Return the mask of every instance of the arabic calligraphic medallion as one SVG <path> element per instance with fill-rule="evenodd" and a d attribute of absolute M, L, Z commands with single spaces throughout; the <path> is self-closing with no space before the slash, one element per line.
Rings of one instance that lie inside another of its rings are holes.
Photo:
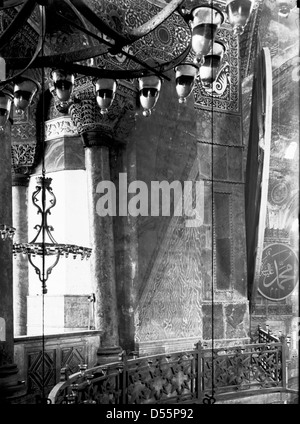
<path fill-rule="evenodd" d="M 258 290 L 261 295 L 270 300 L 277 301 L 284 299 L 292 293 L 298 282 L 298 259 L 296 253 L 287 245 L 279 243 L 275 243 L 268 246 L 263 250 L 261 270 L 259 278 Z"/>

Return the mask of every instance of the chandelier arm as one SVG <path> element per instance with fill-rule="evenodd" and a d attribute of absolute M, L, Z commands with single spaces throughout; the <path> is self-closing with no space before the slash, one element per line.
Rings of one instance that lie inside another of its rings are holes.
<path fill-rule="evenodd" d="M 46 186 L 46 189 L 51 196 L 53 198 L 50 201 L 50 205 L 45 211 L 45 213 L 47 213 L 51 214 L 50 209 L 52 209 L 56 204 L 56 196 L 55 196 L 51 187 L 52 186 L 48 186 L 47 188 Z"/>
<path fill-rule="evenodd" d="M 78 50 L 74 52 L 70 52 L 62 54 L 41 57 L 37 57 L 30 65 L 30 68 L 50 67 L 63 68 L 72 72 L 76 72 L 80 73 L 80 69 L 83 75 L 92 76 L 96 76 L 100 73 L 108 77 L 113 73 L 119 76 L 115 78 L 132 78 L 141 76 L 147 74 L 156 74 L 169 81 L 169 78 L 161 74 L 157 67 L 152 67 L 134 57 L 126 52 L 121 50 L 121 52 L 132 60 L 144 67 L 144 68 L 137 70 L 112 70 L 95 68 L 74 63 L 86 60 L 92 57 L 97 57 L 107 53 L 107 48 L 103 52 L 103 47 L 99 46 L 88 49 Z M 7 59 L 7 63 L 12 67 L 20 67 L 26 60 L 26 58 L 19 58 L 17 59 Z M 89 73 L 89 68 L 92 71 Z"/>
<path fill-rule="evenodd" d="M 36 186 L 36 190 L 33 192 L 32 197 L 32 201 L 34 205 L 38 210 L 37 214 L 42 213 L 42 209 L 41 208 L 38 204 L 38 201 L 37 196 L 40 192 L 42 188 L 41 186 Z"/>
<path fill-rule="evenodd" d="M 0 6 L 0 11 L 4 10 L 8 8 L 16 7 L 22 4 L 24 4 L 24 0 L 10 0 L 6 1 L 4 5 L 1 8 Z"/>
<path fill-rule="evenodd" d="M 36 274 L 38 274 L 40 280 L 43 284 L 43 282 L 41 278 L 41 272 L 39 268 L 34 264 L 31 258 L 32 254 L 30 253 L 27 254 L 28 258 L 28 259 L 30 263 L 33 267 L 35 270 Z"/>
<path fill-rule="evenodd" d="M 100 46 L 92 47 L 65 53 L 52 55 L 50 56 L 36 57 L 34 61 L 30 64 L 30 68 L 34 68 L 49 67 L 49 68 L 56 67 L 58 63 L 60 67 L 65 63 L 75 62 L 82 61 L 108 53 L 106 47 Z M 20 57 L 18 58 L 6 58 L 7 65 L 11 68 L 19 69 L 21 67 L 25 65 L 28 59 L 24 57 Z"/>
<path fill-rule="evenodd" d="M 54 238 L 51 233 L 54 229 L 52 226 L 48 226 L 47 219 L 47 214 L 44 212 L 42 212 L 41 225 L 37 224 L 34 228 L 35 229 L 38 231 L 36 235 L 32 241 L 30 242 L 31 244 L 36 243 L 38 238 L 41 233 L 42 230 L 44 229 L 50 240 L 53 244 L 57 244 L 57 242 Z"/>
<path fill-rule="evenodd" d="M 185 0 L 171 0 L 161 11 L 147 22 L 136 28 L 128 32 L 131 40 L 136 40 L 146 35 L 155 29 L 171 15 Z"/>
<path fill-rule="evenodd" d="M 56 256 L 56 258 L 53 264 L 47 268 L 46 273 L 45 272 L 46 276 L 44 277 L 44 281 L 47 281 L 48 277 L 52 271 L 52 269 L 56 266 L 59 261 L 60 257 L 60 252 L 58 249 Z"/>
<path fill-rule="evenodd" d="M 120 48 L 119 52 L 123 54 L 133 61 L 141 65 L 144 68 L 139 70 L 125 71 L 117 70 L 113 71 L 94 69 L 89 74 L 88 70 L 92 67 L 85 67 L 82 65 L 73 64 L 76 62 L 99 56 L 108 53 L 108 50 L 102 46 L 97 46 L 86 49 L 78 50 L 74 52 L 69 52 L 62 54 L 40 57 L 35 56 L 27 67 L 27 68 L 52 67 L 68 67 L 71 63 L 74 68 L 78 68 L 78 73 L 82 72 L 83 75 L 94 76 L 98 76 L 100 74 L 108 77 L 113 72 L 116 76 L 116 78 L 130 78 L 139 77 L 145 75 L 156 74 L 168 80 L 169 78 L 161 74 L 170 68 L 169 63 L 174 63 L 176 65 L 188 54 L 189 48 L 179 56 L 179 60 L 168 62 L 166 65 L 157 67 L 152 67 L 136 58 L 136 57 L 124 51 Z M 106 40 L 92 33 L 84 28 L 70 22 L 72 24 L 92 37 L 105 44 L 115 49 L 115 46 Z M 20 67 L 27 60 L 26 58 L 10 59 L 8 57 L 7 62 L 11 67 Z M 69 22 L 70 21 L 68 19 L 57 13 L 60 17 Z"/>
<path fill-rule="evenodd" d="M 154 67 L 149 67 L 148 71 L 147 69 L 130 70 L 120 70 L 104 69 L 82 65 L 75 63 L 64 63 L 63 65 L 66 69 L 82 75 L 100 78 L 127 79 L 138 78 L 142 76 L 152 75 L 155 73 L 162 76 L 166 79 L 170 81 L 170 78 L 162 74 L 175 67 L 183 61 L 188 55 L 190 50 L 190 45 L 188 48 L 179 56 L 171 61 L 158 65 Z M 59 66 L 63 64 L 58 64 Z"/>
<path fill-rule="evenodd" d="M 48 210 L 44 212 L 43 221 L 43 225 L 44 229 L 46 232 L 50 240 L 53 244 L 57 244 L 57 242 L 54 238 L 51 233 L 54 229 L 53 227 L 48 225 L 47 216 L 47 214 L 51 214 L 50 213 Z"/>
<path fill-rule="evenodd" d="M 27 0 L 23 5 L 22 7 L 15 17 L 9 25 L 2 33 L 0 37 L 0 47 L 1 45 L 0 51 L 3 47 L 7 46 L 6 45 L 16 33 L 23 25 L 25 23 L 32 13 L 37 3 L 36 0 Z"/>
<path fill-rule="evenodd" d="M 52 197 L 50 201 L 51 205 L 44 211 L 39 205 L 38 203 L 39 201 L 37 197 L 38 195 L 43 189 L 42 185 L 41 186 L 37 186 L 37 188 L 35 192 L 33 192 L 32 197 L 32 201 L 34 205 L 38 210 L 37 214 L 41 214 L 41 224 L 34 227 L 38 231 L 36 235 L 32 241 L 29 243 L 35 243 L 39 236 L 42 230 L 45 229 L 46 232 L 48 236 L 52 243 L 57 244 L 56 240 L 54 238 L 51 233 L 51 227 L 53 230 L 53 227 L 49 226 L 48 227 L 47 218 L 47 214 L 51 214 L 50 209 L 54 207 L 56 203 L 56 198 L 53 192 L 52 191 L 51 187 L 45 188 L 44 189 L 48 191 Z"/>
<path fill-rule="evenodd" d="M 115 44 L 107 40 L 100 36 L 95 34 L 91 31 L 87 29 L 81 25 L 77 24 L 73 21 L 67 18 L 60 13 L 56 11 L 55 10 L 55 14 L 60 18 L 75 28 L 81 31 L 100 42 L 112 48 L 116 48 Z"/>
<path fill-rule="evenodd" d="M 40 8 L 41 19 L 43 23 L 42 27 L 44 31 L 40 34 L 37 46 L 34 54 L 28 64 L 19 72 L 14 75 L 10 78 L 0 81 L 0 87 L 10 83 L 13 83 L 15 79 L 22 75 L 25 71 L 31 67 L 31 66 L 35 61 L 42 48 L 43 43 L 44 43 L 46 31 L 45 33 L 45 8 L 41 5 Z M 1 43 L 1 38 L 0 40 L 0 45 Z"/>
<path fill-rule="evenodd" d="M 47 216 L 45 216 L 45 229 L 47 234 L 49 238 L 53 244 L 57 244 L 57 242 L 54 238 L 51 233 L 54 229 L 52 226 L 48 226 L 47 221 Z"/>
<path fill-rule="evenodd" d="M 46 286 L 45 283 L 48 279 L 49 276 L 52 271 L 52 269 L 56 266 L 59 261 L 60 257 L 60 250 L 58 250 L 56 254 L 56 256 L 55 260 L 52 265 L 47 268 L 42 277 L 40 268 L 36 265 L 34 263 L 32 260 L 32 253 L 28 253 L 27 255 L 30 263 L 33 267 L 34 268 L 37 275 L 38 275 L 39 279 L 42 283 L 43 287 L 42 286 L 43 290 L 46 290 Z"/>
<path fill-rule="evenodd" d="M 38 238 L 40 234 L 42 229 L 42 225 L 36 224 L 38 225 L 35 225 L 34 229 L 36 229 L 38 231 L 36 235 L 32 241 L 30 241 L 30 244 L 34 244 Z M 43 218 L 42 216 L 42 220 L 43 222 Z"/>
<path fill-rule="evenodd" d="M 119 48 L 114 44 L 95 34 L 83 27 L 73 22 L 59 13 L 57 12 L 56 11 L 56 15 L 71 25 L 80 30 L 91 37 L 113 49 L 113 52 L 109 52 L 108 50 L 102 53 L 103 54 L 108 53 L 115 54 L 120 53 L 147 69 L 152 70 L 152 68 L 144 62 L 139 60 L 135 56 L 131 55 L 125 51 L 122 50 L 122 47 Z M 162 75 L 158 75 L 163 77 L 165 77 Z M 155 73 L 156 73 L 154 69 L 153 71 Z"/>
<path fill-rule="evenodd" d="M 52 197 L 49 202 L 51 204 L 42 212 L 44 215 L 43 219 L 44 218 L 43 222 L 44 228 L 49 238 L 52 242 L 52 243 L 57 244 L 56 240 L 54 238 L 51 233 L 52 230 L 53 232 L 53 227 L 48 225 L 47 216 L 51 214 L 50 209 L 52 209 L 56 204 L 56 197 L 53 192 L 52 188 L 50 185 L 50 184 L 45 187 L 45 183 L 43 183 L 43 190 L 45 190 L 45 194 L 47 191 L 51 197 Z"/>
<path fill-rule="evenodd" d="M 87 19 L 93 26 L 97 28 L 97 30 L 111 38 L 115 41 L 115 43 L 121 46 L 126 45 L 131 43 L 131 40 L 123 36 L 117 32 L 113 29 L 93 12 L 82 0 L 69 0 L 79 13 Z"/>
<path fill-rule="evenodd" d="M 57 17 L 58 16 L 66 22 L 85 33 L 91 37 L 104 44 L 108 46 L 114 50 L 114 54 L 116 53 L 120 53 L 147 69 L 151 71 L 159 76 L 169 80 L 169 79 L 157 72 L 145 62 L 141 61 L 134 56 L 122 50 L 122 47 L 118 48 L 117 49 L 115 45 L 101 37 L 95 34 L 83 27 L 77 24 L 60 14 L 60 13 L 56 12 Z M 109 53 L 108 49 L 106 51 L 101 54 Z"/>

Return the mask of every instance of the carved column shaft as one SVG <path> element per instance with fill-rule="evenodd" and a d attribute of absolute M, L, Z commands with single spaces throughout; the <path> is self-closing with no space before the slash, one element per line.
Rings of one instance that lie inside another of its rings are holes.
<path fill-rule="evenodd" d="M 12 241 L 8 239 L 6 240 L 0 240 L 0 331 L 0 403 L 9 403 L 11 398 L 15 396 L 20 387 L 17 380 L 18 369 L 14 362 L 14 341 L 13 318 L 13 291 L 12 274 L 13 270 L 12 261 Z M 4 132 L 0 133 L 0 194 L 1 198 L 0 207 L 0 223 L 5 225 L 12 226 L 12 190 L 11 161 L 11 127 L 10 122 L 7 122 Z"/>
<path fill-rule="evenodd" d="M 0 315 L 5 321 L 5 327 L 1 332 L 0 345 L 1 343 L 0 358 L 0 366 L 4 363 L 11 363 L 13 358 L 13 313 L 12 300 L 13 296 L 12 285 L 12 241 L 7 239 L 6 241 L 0 240 L 0 288 L 1 292 Z M 12 200 L 11 183 L 12 185 L 11 168 L 10 131 L 10 123 L 6 124 L 5 132 L 0 133 L 0 193 L 1 197 L 0 210 L 0 223 L 12 226 Z"/>
<path fill-rule="evenodd" d="M 14 313 L 14 334 L 17 336 L 27 334 L 27 298 L 29 291 L 28 268 L 28 258 L 24 255 L 17 255 L 13 260 Z M 28 242 L 28 191 L 29 177 L 26 175 L 13 173 L 12 190 L 13 214 L 13 225 L 16 229 L 14 240 L 15 243 L 24 243 Z"/>
<path fill-rule="evenodd" d="M 136 350 L 135 343 L 135 332 L 134 313 L 136 306 L 136 302 L 138 278 L 138 245 L 137 222 L 137 218 L 128 214 L 124 216 L 117 215 L 115 219 L 115 246 L 117 265 L 116 269 L 119 319 L 120 342 L 124 350 L 130 352 Z M 136 157 L 136 139 L 129 137 L 125 147 L 118 151 L 116 161 L 118 162 L 115 171 L 115 176 L 116 184 L 119 188 L 118 193 L 117 204 L 124 203 L 124 207 L 128 201 L 127 197 L 128 185 L 132 182 L 137 180 Z M 120 184 L 120 171 L 122 174 L 122 179 Z M 127 185 L 124 184 L 126 178 Z"/>
<path fill-rule="evenodd" d="M 96 204 L 100 197 L 96 186 L 102 181 L 111 181 L 110 158 L 110 148 L 115 141 L 124 143 L 135 121 L 134 114 L 134 107 L 136 88 L 129 84 L 119 84 L 116 95 L 107 115 L 101 115 L 99 107 L 96 102 L 94 86 L 90 79 L 85 77 L 76 81 L 74 91 L 75 102 L 70 106 L 70 113 L 78 132 L 81 136 L 85 147 L 85 163 L 87 176 L 88 192 L 90 235 L 92 251 L 91 262 L 91 271 L 93 290 L 96 296 L 95 307 L 95 325 L 97 330 L 101 330 L 101 340 L 98 352 L 98 363 L 102 363 L 108 360 L 116 359 L 120 351 L 119 342 L 119 325 L 116 280 L 115 255 L 115 244 L 113 228 L 113 217 L 109 215 L 101 216 L 97 215 Z"/>
<path fill-rule="evenodd" d="M 101 348 L 116 347 L 119 345 L 118 325 L 118 316 L 116 298 L 115 264 L 114 251 L 113 224 L 113 220 L 112 216 L 99 217 L 96 211 L 96 205 L 100 195 L 96 192 L 98 183 L 102 181 L 110 181 L 109 154 L 109 149 L 105 146 L 97 144 L 101 142 L 101 134 L 96 132 L 92 132 L 83 134 L 83 138 L 87 147 L 85 147 L 85 161 L 87 173 L 88 198 L 90 234 L 91 239 L 92 255 L 90 259 L 93 290 L 96 296 L 95 309 L 95 325 L 97 330 L 101 330 L 102 334 L 101 339 Z M 93 147 L 88 147 L 92 141 Z"/>

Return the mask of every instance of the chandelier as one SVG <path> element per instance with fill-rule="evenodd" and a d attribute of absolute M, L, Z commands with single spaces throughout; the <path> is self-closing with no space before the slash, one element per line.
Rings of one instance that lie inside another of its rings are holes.
<path fill-rule="evenodd" d="M 237 36 L 242 34 L 255 5 L 255 0 L 221 0 L 217 1 L 191 0 L 172 0 L 167 3 L 161 0 L 141 2 L 137 0 L 100 0 L 96 2 L 85 0 L 5 0 L 0 3 L 0 130 L 4 130 L 13 106 L 17 114 L 22 114 L 31 103 L 34 96 L 38 93 L 43 96 L 47 87 L 56 100 L 58 110 L 67 112 L 69 107 L 76 99 L 73 90 L 77 77 L 89 77 L 93 83 L 95 98 L 102 115 L 106 115 L 115 97 L 119 80 L 135 81 L 138 88 L 139 103 L 144 116 L 150 115 L 158 100 L 163 80 L 171 81 L 166 71 L 174 70 L 176 90 L 179 103 L 185 103 L 193 89 L 196 78 L 200 79 L 204 87 L 209 87 L 216 79 L 226 47 L 217 37 L 218 30 L 224 22 L 228 22 Z M 90 248 L 68 244 L 57 243 L 52 234 L 53 228 L 48 223 L 48 215 L 57 202 L 51 187 L 51 178 L 46 178 L 43 157 L 42 177 L 37 178 L 36 190 L 31 197 L 41 216 L 41 224 L 36 226 L 37 234 L 30 243 L 13 244 L 13 254 L 26 253 L 29 261 L 34 268 L 42 284 L 43 293 L 47 293 L 46 280 L 62 256 L 89 258 L 91 254 Z M 18 43 L 33 26 L 38 33 L 35 44 L 21 56 Z M 13 232 L 2 226 L 1 237 L 11 236 Z M 42 143 L 44 151 L 45 114 L 43 114 L 42 131 Z M 32 77 L 33 70 L 37 76 L 38 69 L 42 71 L 39 81 Z"/>
<path fill-rule="evenodd" d="M 15 243 L 13 246 L 13 253 L 15 257 L 19 253 L 27 254 L 29 262 L 34 268 L 42 284 L 42 290 L 43 294 L 47 294 L 46 282 L 52 270 L 57 264 L 61 256 L 67 257 L 71 256 L 75 259 L 78 257 L 88 259 L 91 255 L 91 248 L 69 244 L 63 244 L 57 243 L 52 234 L 53 227 L 49 225 L 47 219 L 56 203 L 56 198 L 51 187 L 52 178 L 47 178 L 43 175 L 37 178 L 36 191 L 33 192 L 32 199 L 33 204 L 38 208 L 37 214 L 41 214 L 41 224 L 35 226 L 37 233 L 33 240 L 29 243 Z M 45 263 L 45 257 L 50 258 L 51 262 L 48 264 Z M 44 263 L 41 265 L 41 260 Z"/>
<path fill-rule="evenodd" d="M 71 101 L 77 101 L 71 98 L 76 76 L 87 76 L 93 78 L 95 98 L 102 114 L 107 114 L 115 96 L 119 80 L 137 80 L 139 101 L 144 116 L 149 116 L 158 101 L 162 80 L 171 80 L 165 73 L 173 68 L 176 74 L 176 90 L 179 102 L 183 104 L 192 91 L 197 76 L 206 87 L 215 80 L 226 47 L 215 41 L 219 27 L 225 22 L 230 23 L 236 36 L 242 34 L 257 0 L 220 0 L 216 1 L 172 0 L 167 3 L 161 0 L 140 2 L 136 0 L 101 0 L 94 2 L 87 0 L 5 0 L 0 3 L 0 17 L 2 21 L 0 36 L 0 127 L 3 129 L 12 105 L 21 113 L 29 106 L 33 97 L 40 88 L 39 82 L 27 76 L 27 71 L 43 67 L 49 69 L 50 90 L 58 99 L 58 107 L 60 111 L 67 111 Z M 12 44 L 16 38 L 20 37 L 30 23 L 39 29 L 39 38 L 32 51 L 26 56 L 13 56 Z M 41 55 L 41 46 L 46 45 L 45 54 Z M 5 65 L 9 70 L 9 78 L 5 77 Z M 8 94 L 8 85 L 14 86 Z"/>
<path fill-rule="evenodd" d="M 0 224 L 0 236 L 1 240 L 13 239 L 15 232 L 16 229 L 13 227 L 9 226 L 5 224 Z"/>

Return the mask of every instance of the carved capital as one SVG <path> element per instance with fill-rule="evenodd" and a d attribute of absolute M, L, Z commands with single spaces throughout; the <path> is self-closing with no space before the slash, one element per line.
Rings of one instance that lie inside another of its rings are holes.
<path fill-rule="evenodd" d="M 30 167 L 33 165 L 35 156 L 36 148 L 35 143 L 26 143 L 20 142 L 18 143 L 16 142 L 11 144 L 12 160 L 12 164 L 13 170 L 17 173 L 27 173 Z M 18 171 L 21 169 L 23 171 Z"/>
<path fill-rule="evenodd" d="M 94 86 L 91 78 L 85 77 L 77 79 L 74 90 L 74 102 L 70 107 L 69 111 L 73 122 L 77 129 L 79 135 L 89 132 L 97 132 L 103 140 L 107 139 L 120 141 L 124 142 L 135 124 L 135 108 L 136 104 L 137 88 L 134 84 L 127 82 L 118 82 L 117 91 L 113 102 L 106 115 L 102 115 L 96 101 Z"/>

